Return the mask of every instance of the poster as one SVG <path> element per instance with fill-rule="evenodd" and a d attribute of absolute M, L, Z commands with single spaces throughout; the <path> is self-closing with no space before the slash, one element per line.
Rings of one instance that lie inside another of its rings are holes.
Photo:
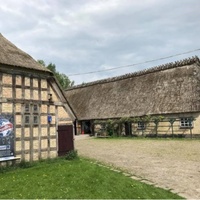
<path fill-rule="evenodd" d="M 14 156 L 14 137 L 13 120 L 13 115 L 7 114 L 0 114 L 0 158 L 12 156 Z"/>

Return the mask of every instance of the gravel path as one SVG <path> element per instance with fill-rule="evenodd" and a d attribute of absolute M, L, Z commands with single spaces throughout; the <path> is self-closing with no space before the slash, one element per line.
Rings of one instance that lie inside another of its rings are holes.
<path fill-rule="evenodd" d="M 200 140 L 170 140 L 166 139 L 161 140 L 135 139 L 97 139 L 85 136 L 75 136 L 75 147 L 80 155 L 91 158 L 94 158 L 104 163 L 118 167 L 142 179 L 152 182 L 157 186 L 167 189 L 172 189 L 172 191 L 188 199 L 200 199 Z"/>

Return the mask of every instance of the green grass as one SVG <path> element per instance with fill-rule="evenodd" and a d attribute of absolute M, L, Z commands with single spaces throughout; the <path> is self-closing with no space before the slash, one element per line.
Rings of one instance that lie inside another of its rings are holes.
<path fill-rule="evenodd" d="M 156 199 L 180 199 L 181 197 L 168 191 L 141 183 L 123 175 L 122 173 L 115 172 L 103 167 L 93 164 L 89 160 L 83 159 L 77 159 L 72 161 L 68 161 L 64 159 L 56 159 L 54 160 L 39 162 L 32 165 L 21 165 L 25 168 L 10 168 L 6 170 L 1 170 L 0 177 L 0 199 L 45 199 L 84 199 Z"/>

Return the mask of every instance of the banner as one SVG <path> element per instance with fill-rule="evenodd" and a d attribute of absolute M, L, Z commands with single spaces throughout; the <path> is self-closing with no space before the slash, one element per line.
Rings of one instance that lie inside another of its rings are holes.
<path fill-rule="evenodd" d="M 14 138 L 13 119 L 13 115 L 7 114 L 2 114 L 4 113 L 0 114 L 0 158 L 5 157 L 14 156 Z"/>

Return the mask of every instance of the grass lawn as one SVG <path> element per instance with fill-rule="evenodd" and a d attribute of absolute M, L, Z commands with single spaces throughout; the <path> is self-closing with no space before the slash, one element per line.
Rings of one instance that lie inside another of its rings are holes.
<path fill-rule="evenodd" d="M 123 175 L 122 173 L 115 172 L 103 167 L 93 164 L 89 160 L 83 159 L 79 159 L 71 161 L 63 159 L 55 159 L 36 163 L 32 166 L 28 168 L 20 168 L 5 170 L 6 171 L 1 170 L 0 175 L 0 199 L 44 199 L 96 199 L 171 199 L 182 198 L 168 191 L 141 183 Z"/>

